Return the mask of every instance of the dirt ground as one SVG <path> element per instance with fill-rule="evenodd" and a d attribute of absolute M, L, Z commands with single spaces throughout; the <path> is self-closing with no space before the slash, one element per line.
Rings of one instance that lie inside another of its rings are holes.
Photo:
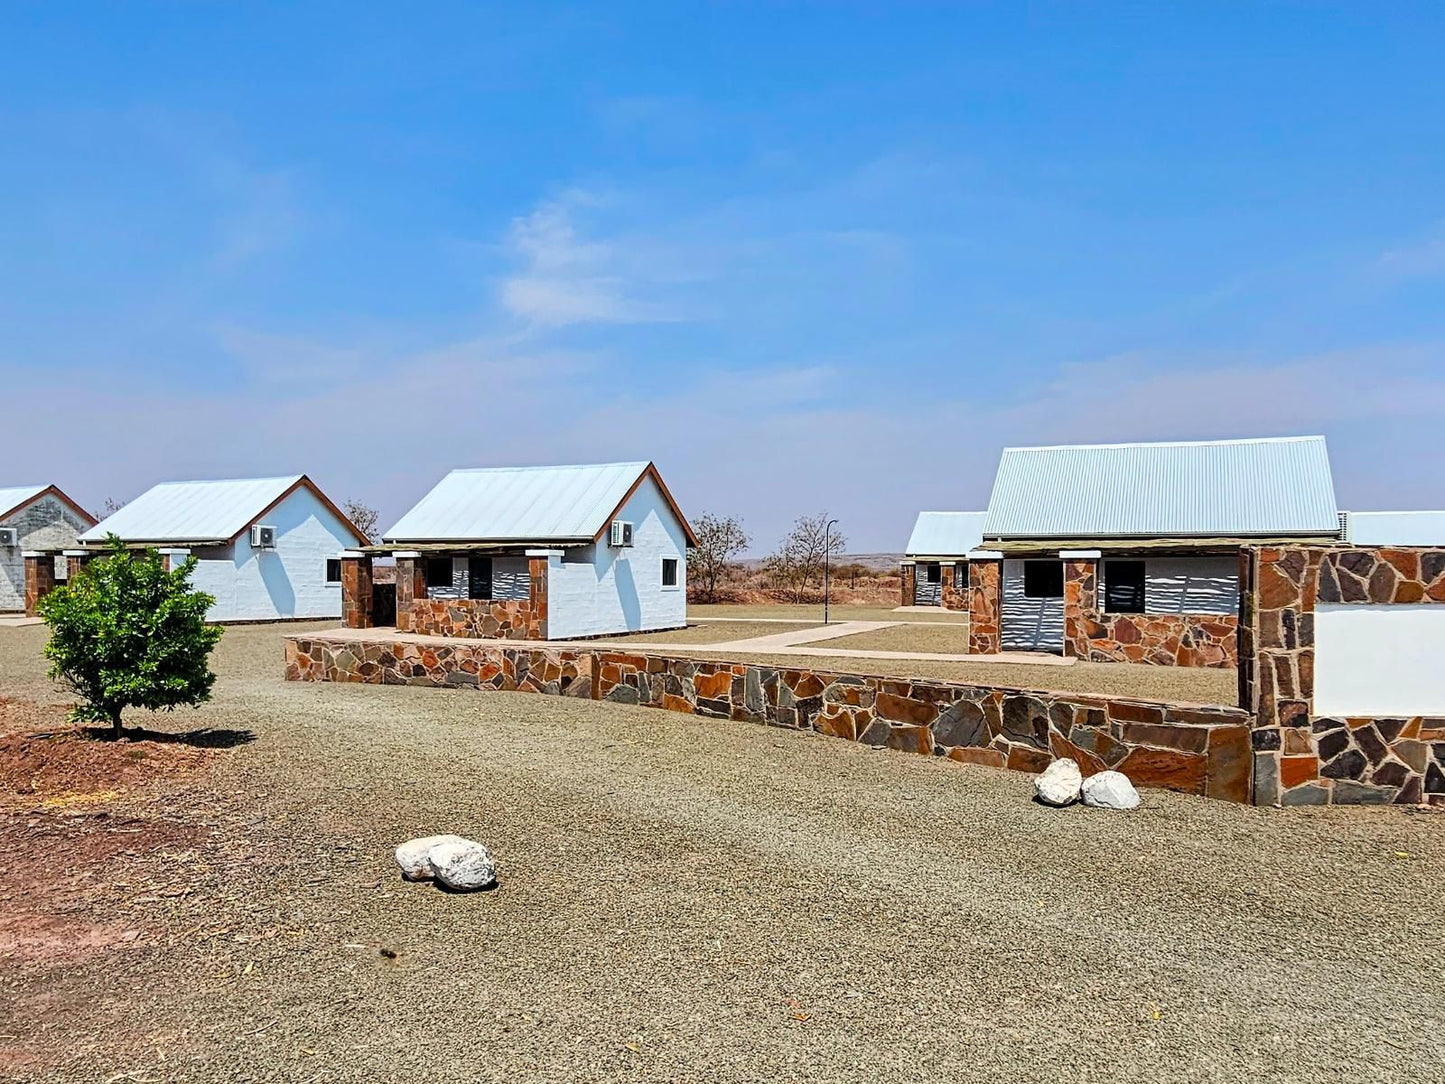
<path fill-rule="evenodd" d="M 1445 1057 L 1445 1001 L 1433 994 L 1444 931 L 1445 817 L 1393 809 L 1258 810 L 1154 791 L 1132 815 L 1035 806 L 1027 777 L 761 727 L 562 698 L 389 687 L 289 684 L 280 681 L 281 629 L 230 628 L 218 648 L 216 701 L 200 711 L 137 721 L 187 740 L 143 742 L 144 759 L 83 752 L 74 771 L 51 763 L 68 738 L 5 780 L 0 920 L 24 934 L 0 943 L 0 1079 L 26 1081 L 939 1081 L 1408 1081 L 1437 1079 Z M 398 881 L 389 851 L 401 839 L 441 830 L 483 839 L 500 860 L 499 890 L 457 897 Z M 53 733 L 60 702 L 36 659 L 43 629 L 0 630 L 0 693 L 21 733 Z M 47 807 L 59 789 L 92 797 Z"/>

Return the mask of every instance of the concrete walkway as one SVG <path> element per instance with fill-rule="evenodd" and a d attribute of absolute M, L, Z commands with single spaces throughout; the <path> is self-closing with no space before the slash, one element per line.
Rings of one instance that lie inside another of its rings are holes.
<path fill-rule="evenodd" d="M 727 641 L 713 646 L 750 651 L 772 651 L 804 644 L 808 644 L 896 626 L 901 622 L 857 620 L 840 622 L 732 641 Z"/>
<path fill-rule="evenodd" d="M 41 624 L 43 619 L 39 617 L 29 617 L 19 614 L 0 615 L 0 628 L 10 628 L 27 627 Z"/>

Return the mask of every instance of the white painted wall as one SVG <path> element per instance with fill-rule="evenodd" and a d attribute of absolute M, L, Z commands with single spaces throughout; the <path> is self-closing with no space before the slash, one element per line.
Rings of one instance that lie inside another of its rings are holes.
<path fill-rule="evenodd" d="M 339 618 L 341 614 L 341 585 L 326 583 L 326 560 L 357 544 L 345 524 L 308 490 L 303 488 L 296 491 L 264 516 L 261 522 L 277 527 L 277 544 L 274 550 L 251 550 L 249 529 L 232 545 L 194 553 L 199 558 L 192 584 L 216 597 L 216 603 L 207 614 L 210 621 L 249 621 L 300 618 Z"/>
<path fill-rule="evenodd" d="M 1064 611 L 1063 598 L 1027 598 L 1024 593 L 1024 566 L 1027 562 L 1021 559 L 1005 559 L 1003 563 L 1001 646 L 1006 650 L 1045 651 L 1061 651 L 1063 645 Z"/>
<path fill-rule="evenodd" d="M 1145 614 L 1238 614 L 1238 559 L 1233 556 L 1170 556 L 1142 558 L 1145 565 Z M 1099 600 L 1103 607 L 1110 565 L 1114 559 L 1105 557 L 1103 563 Z M 1141 558 L 1117 558 L 1122 561 L 1137 560 Z"/>
<path fill-rule="evenodd" d="M 27 550 L 76 548 L 78 535 L 88 528 L 69 506 L 52 495 L 48 494 L 28 504 L 0 522 L 0 526 L 17 528 L 19 538 L 16 547 L 0 547 L 0 612 L 22 611 L 24 607 L 24 564 L 22 553 Z M 65 558 L 58 555 L 55 559 L 57 579 L 63 579 L 66 572 Z"/>
<path fill-rule="evenodd" d="M 1423 604 L 1379 605 L 1318 604 L 1315 611 L 1314 716 L 1400 717 L 1445 715 L 1445 680 L 1441 679 L 1442 662 L 1445 658 L 1445 605 Z"/>
<path fill-rule="evenodd" d="M 548 601 L 549 605 L 548 634 L 552 640 L 611 633 L 675 628 L 686 625 L 686 535 L 652 478 L 646 478 L 617 517 L 634 523 L 634 546 L 614 549 L 605 542 L 575 551 L 566 559 L 549 557 Z M 674 557 L 679 563 L 676 588 L 662 588 L 662 557 Z"/>

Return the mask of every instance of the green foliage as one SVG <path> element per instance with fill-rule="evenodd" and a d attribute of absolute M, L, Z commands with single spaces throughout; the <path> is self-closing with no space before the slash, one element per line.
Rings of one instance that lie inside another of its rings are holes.
<path fill-rule="evenodd" d="M 223 630 L 205 623 L 205 614 L 215 599 L 189 586 L 196 559 L 188 558 L 180 567 L 167 572 L 163 558 L 154 549 L 134 555 L 112 534 L 107 555 L 96 560 L 40 601 L 40 613 L 52 631 L 43 654 L 51 662 L 50 677 L 67 683 L 81 699 L 71 716 L 78 721 L 110 722 L 117 737 L 121 732 L 121 713 L 128 707 L 170 711 L 179 706 L 196 706 L 210 699 L 214 678 L 208 659 Z"/>

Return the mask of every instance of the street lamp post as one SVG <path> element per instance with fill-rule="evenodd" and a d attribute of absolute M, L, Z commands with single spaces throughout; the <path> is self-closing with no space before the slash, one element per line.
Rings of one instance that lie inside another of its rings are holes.
<path fill-rule="evenodd" d="M 831 526 L 838 524 L 838 519 L 830 519 L 825 522 L 825 537 L 823 573 L 824 611 L 824 621 L 825 627 L 829 622 L 829 565 L 831 545 L 830 536 Z"/>

